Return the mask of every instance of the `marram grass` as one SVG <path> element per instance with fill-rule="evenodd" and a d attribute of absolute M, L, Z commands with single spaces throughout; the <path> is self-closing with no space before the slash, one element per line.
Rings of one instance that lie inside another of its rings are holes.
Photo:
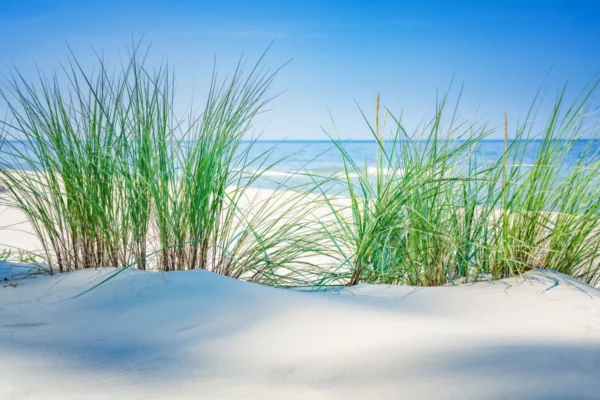
<path fill-rule="evenodd" d="M 569 104 L 562 90 L 546 122 L 531 110 L 524 123 L 514 123 L 505 114 L 503 154 L 494 161 L 480 155 L 481 142 L 496 131 L 480 120 L 460 121 L 447 95 L 438 102 L 434 116 L 409 133 L 401 119 L 386 109 L 381 121 L 377 98 L 375 125 L 366 124 L 378 144 L 375 173 L 345 150 L 343 142 L 331 135 L 333 148 L 343 157 L 344 176 L 310 177 L 310 183 L 301 185 L 288 178 L 271 191 L 258 191 L 252 187 L 274 165 L 273 150 L 252 157 L 253 142 L 241 144 L 249 136 L 255 116 L 265 111 L 273 97 L 272 84 L 278 72 L 264 68 L 262 59 L 248 68 L 242 61 L 230 77 L 221 79 L 215 71 L 201 115 L 174 113 L 175 79 L 168 66 L 146 67 L 145 55 L 136 45 L 125 63 L 112 70 L 101 57 L 93 75 L 85 71 L 75 58 L 59 74 L 30 82 L 14 70 L 0 94 L 9 111 L 0 124 L 0 182 L 8 188 L 3 200 L 24 212 L 42 244 L 44 261 L 55 271 L 114 266 L 166 271 L 200 269 L 275 286 L 317 286 L 338 284 L 389 283 L 431 286 L 515 276 L 534 268 L 552 268 L 594 285 L 600 284 L 600 139 L 597 125 L 589 124 L 598 85 L 588 88 Z M 585 148 L 577 153 L 573 150 L 582 138 L 587 140 Z M 12 170 L 13 165 L 27 166 L 27 172 Z M 525 156 L 534 149 L 533 161 L 525 163 Z M 333 196 L 337 186 L 346 196 Z"/>
<path fill-rule="evenodd" d="M 330 208 L 331 222 L 321 226 L 338 253 L 339 269 L 322 271 L 321 281 L 332 283 L 395 283 L 430 286 L 516 276 L 534 268 L 551 268 L 593 285 L 600 285 L 600 132 L 597 125 L 589 123 L 598 117 L 591 112 L 598 84 L 586 89 L 572 104 L 566 104 L 564 89 L 559 95 L 547 121 L 534 123 L 528 122 L 516 125 L 513 141 L 508 142 L 508 118 L 505 118 L 505 151 L 499 159 L 483 161 L 478 152 L 481 142 L 493 132 L 485 123 L 469 122 L 457 123 L 456 113 L 448 113 L 448 100 L 445 96 L 439 103 L 434 117 L 413 134 L 407 133 L 402 122 L 390 114 L 386 119 L 392 121 L 393 133 L 389 141 L 383 142 L 377 114 L 375 126 L 368 125 L 380 148 L 375 177 L 345 150 L 342 142 L 330 136 L 344 161 L 345 177 L 338 180 L 350 197 L 347 207 L 336 205 L 325 190 L 320 191 Z M 524 155 L 536 147 L 533 163 L 525 164 Z M 585 148 L 577 154 L 573 150 L 580 139 L 587 139 Z M 531 112 L 526 121 L 533 121 L 538 117 Z M 324 182 L 315 180 L 316 187 L 325 187 Z"/>
<path fill-rule="evenodd" d="M 277 73 L 264 68 L 262 59 L 248 69 L 241 61 L 231 77 L 221 79 L 214 73 L 204 110 L 198 118 L 191 114 L 178 118 L 174 111 L 174 77 L 166 66 L 150 69 L 145 64 L 145 56 L 135 47 L 126 63 L 112 71 L 100 57 L 97 72 L 89 75 L 75 59 L 58 75 L 30 83 L 15 70 L 0 95 L 8 106 L 9 114 L 2 123 L 4 136 L 10 140 L 4 142 L 0 179 L 7 184 L 11 202 L 24 212 L 42 244 L 45 260 L 53 270 L 64 271 L 95 267 L 130 266 L 142 269 L 175 270 L 204 269 L 231 276 L 273 284 L 283 284 L 298 265 L 306 265 L 305 256 L 320 252 L 319 243 L 306 218 L 311 206 L 276 213 L 283 203 L 290 205 L 300 202 L 307 195 L 302 191 L 291 194 L 276 189 L 265 198 L 255 199 L 250 187 L 262 174 L 247 172 L 250 165 L 263 171 L 273 167 L 268 152 L 252 160 L 250 156 L 252 144 L 241 147 L 242 138 L 249 132 L 253 118 L 263 111 L 273 97 L 271 86 Z M 26 165 L 29 172 L 12 170 L 10 165 Z"/>

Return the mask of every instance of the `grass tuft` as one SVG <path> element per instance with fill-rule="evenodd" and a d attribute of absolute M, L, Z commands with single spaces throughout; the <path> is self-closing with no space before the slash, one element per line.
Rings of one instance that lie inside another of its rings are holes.
<path fill-rule="evenodd" d="M 346 206 L 342 206 L 324 189 L 320 191 L 331 212 L 332 222 L 321 227 L 339 254 L 340 267 L 322 272 L 323 282 L 353 285 L 362 282 L 434 286 L 519 275 L 533 268 L 552 268 L 594 285 L 600 284 L 599 250 L 600 246 L 600 147 L 598 127 L 585 125 L 597 89 L 596 84 L 581 94 L 572 104 L 565 105 L 565 88 L 559 95 L 547 123 L 539 131 L 529 122 L 518 125 L 512 141 L 508 142 L 508 118 L 505 113 L 505 150 L 497 160 L 481 159 L 480 145 L 493 131 L 484 123 L 466 121 L 457 124 L 456 107 L 450 114 L 447 94 L 438 104 L 435 115 L 411 135 L 407 132 L 401 120 L 389 114 L 395 125 L 390 140 L 384 141 L 379 123 L 379 96 L 376 103 L 376 126 L 367 124 L 379 146 L 375 175 L 347 152 L 342 142 L 330 136 L 344 163 L 345 175 L 339 182 L 350 197 Z M 583 139 L 587 139 L 584 150 L 575 153 L 576 144 Z M 524 162 L 526 154 L 534 154 L 532 164 Z M 324 182 L 315 180 L 316 187 L 325 188 Z M 527 121 L 536 119 L 529 114 Z"/>
<path fill-rule="evenodd" d="M 272 160 L 272 150 L 251 158 L 253 142 L 242 144 L 242 140 L 250 131 L 254 117 L 264 111 L 273 97 L 272 84 L 278 72 L 265 69 L 262 58 L 249 68 L 241 60 L 231 76 L 221 79 L 215 69 L 203 112 L 196 118 L 192 112 L 180 119 L 173 110 L 175 79 L 168 66 L 146 67 L 146 53 L 137 45 L 131 49 L 128 60 L 115 70 L 110 69 L 102 57 L 98 55 L 96 74 L 87 73 L 74 56 L 63 70 L 50 78 L 40 75 L 36 83 L 29 82 L 15 69 L 0 96 L 8 105 L 9 115 L 1 123 L 5 138 L 0 177 L 7 185 L 10 202 L 24 212 L 43 246 L 45 260 L 51 268 L 61 272 L 94 267 L 125 266 L 165 271 L 203 269 L 230 276 L 274 284 L 285 281 L 301 257 L 319 250 L 313 235 L 308 234 L 306 216 L 311 207 L 274 213 L 275 208 L 300 202 L 307 194 L 285 194 L 283 182 L 265 198 L 257 198 L 251 186 L 278 162 Z M 13 169 L 15 165 L 24 166 L 27 172 Z"/>

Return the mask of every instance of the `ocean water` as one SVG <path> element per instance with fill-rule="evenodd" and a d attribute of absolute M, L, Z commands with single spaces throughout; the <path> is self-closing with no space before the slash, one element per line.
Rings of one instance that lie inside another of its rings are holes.
<path fill-rule="evenodd" d="M 344 170 L 343 160 L 339 151 L 331 141 L 303 141 L 285 140 L 283 141 L 265 141 L 243 142 L 240 151 L 246 151 L 250 145 L 249 159 L 259 158 L 264 159 L 263 155 L 268 152 L 269 156 L 265 164 L 253 163 L 247 169 L 254 171 L 259 171 L 263 172 L 263 178 L 255 182 L 253 186 L 264 187 L 276 187 L 277 183 L 283 181 L 298 183 L 311 181 L 301 174 L 308 173 L 318 176 L 330 177 L 342 174 Z M 341 143 L 346 152 L 358 165 L 371 172 L 375 172 L 378 154 L 378 144 L 374 141 L 345 141 Z M 565 161 L 564 168 L 559 172 L 558 177 L 566 175 L 571 167 L 581 156 L 584 151 L 587 157 L 597 158 L 600 150 L 600 141 L 580 140 L 574 144 Z M 474 150 L 474 156 L 479 164 L 497 161 L 501 158 L 504 150 L 504 140 L 480 140 Z M 520 161 L 521 165 L 526 168 L 534 162 L 537 153 L 542 145 L 543 141 L 530 141 L 527 146 L 523 146 L 523 157 Z M 26 170 L 32 169 L 28 166 L 6 156 L 0 150 L 0 161 L 3 167 Z M 13 150 L 26 151 L 25 143 L 11 141 L 10 146 Z M 392 143 L 386 143 L 386 150 L 391 151 Z M 265 165 L 273 164 L 265 172 Z M 402 146 L 407 144 L 400 142 L 395 146 Z"/>
<path fill-rule="evenodd" d="M 344 169 L 343 160 L 339 150 L 329 141 L 263 141 L 252 144 L 250 155 L 256 157 L 265 152 L 272 150 L 271 159 L 278 162 L 266 172 L 264 176 L 283 177 L 296 173 L 305 171 L 320 176 L 329 176 L 342 173 Z M 344 149 L 357 164 L 365 170 L 375 172 L 379 148 L 376 141 L 346 141 L 341 143 Z M 497 161 L 503 156 L 505 144 L 503 140 L 481 140 L 473 150 L 473 156 L 480 165 Z M 568 173 L 570 167 L 584 154 L 589 158 L 598 158 L 600 150 L 600 141 L 580 140 L 575 143 L 565 159 L 561 175 Z M 519 159 L 520 164 L 525 168 L 533 164 L 543 142 L 539 141 L 530 141 L 526 146 L 509 140 L 509 145 L 514 144 L 522 149 L 522 155 Z M 391 151 L 392 144 L 386 142 L 385 149 Z M 400 146 L 406 145 L 401 142 L 395 145 Z"/>

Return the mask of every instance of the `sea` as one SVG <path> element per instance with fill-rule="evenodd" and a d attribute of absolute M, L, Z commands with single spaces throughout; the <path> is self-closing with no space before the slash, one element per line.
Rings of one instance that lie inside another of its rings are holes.
<path fill-rule="evenodd" d="M 330 141 L 287 141 L 260 141 L 253 143 L 250 149 L 250 157 L 256 157 L 267 152 L 271 152 L 270 159 L 274 160 L 275 164 L 263 173 L 265 177 L 269 177 L 275 180 L 293 175 L 297 176 L 306 173 L 316 176 L 327 177 L 344 174 L 343 158 L 339 149 Z M 380 144 L 373 140 L 369 141 L 345 141 L 339 142 L 345 152 L 361 169 L 361 173 L 374 174 L 376 170 Z M 557 173 L 556 179 L 564 178 L 582 155 L 591 161 L 600 159 L 600 140 L 587 140 L 583 139 L 570 144 L 571 148 L 563 161 L 563 166 Z M 505 145 L 504 140 L 480 140 L 473 149 L 472 155 L 480 166 L 496 162 L 501 159 L 504 153 Z M 531 140 L 526 143 L 518 143 L 509 139 L 508 145 L 522 149 L 516 160 L 525 169 L 530 167 L 535 161 L 543 144 L 542 140 Z M 384 147 L 390 154 L 393 144 L 389 142 Z M 406 143 L 396 142 L 395 146 L 402 146 Z M 265 185 L 260 180 L 256 185 Z"/>
<path fill-rule="evenodd" d="M 248 160 L 261 160 L 265 162 L 253 162 L 245 168 L 251 172 L 261 172 L 262 178 L 254 182 L 253 186 L 275 188 L 280 182 L 305 183 L 309 181 L 308 174 L 318 177 L 328 177 L 340 175 L 344 172 L 343 156 L 331 140 L 302 141 L 298 140 L 264 140 L 251 142 L 242 142 L 239 153 L 248 152 Z M 355 141 L 357 140 L 339 142 L 348 156 L 364 171 L 375 173 L 379 151 L 379 144 L 373 140 Z M 599 160 L 600 140 L 583 140 L 575 142 L 564 161 L 564 168 L 559 171 L 557 178 L 567 175 L 570 167 L 583 155 Z M 503 140 L 480 140 L 473 152 L 479 164 L 491 163 L 500 159 L 504 151 L 505 144 Z M 525 169 L 533 163 L 544 142 L 533 140 L 522 146 L 523 154 L 519 161 Z M 21 163 L 9 157 L 4 157 L 4 153 L 0 150 L 0 163 L 5 168 L 28 170 L 32 169 L 27 164 Z M 25 143 L 11 140 L 10 148 L 26 151 Z M 394 145 L 388 141 L 384 147 L 389 152 Z M 407 143 L 396 142 L 396 146 L 403 146 Z M 509 145 L 519 144 L 509 140 Z"/>

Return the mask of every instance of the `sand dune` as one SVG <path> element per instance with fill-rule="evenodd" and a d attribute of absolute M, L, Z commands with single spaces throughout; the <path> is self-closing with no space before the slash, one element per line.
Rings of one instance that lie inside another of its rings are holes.
<path fill-rule="evenodd" d="M 599 398 L 600 390 L 600 291 L 560 274 L 544 270 L 528 273 L 524 278 L 451 287 L 417 288 L 399 286 L 367 285 L 316 293 L 276 289 L 226 278 L 203 271 L 158 273 L 129 270 L 86 294 L 74 298 L 115 270 L 86 270 L 73 273 L 9 281 L 15 284 L 0 288 L 0 398 L 5 399 L 267 399 L 462 398 Z"/>
<path fill-rule="evenodd" d="M 369 285 L 315 292 L 276 289 L 235 280 L 203 271 L 189 271 L 161 273 L 126 270 L 116 278 L 82 295 L 118 269 L 90 270 L 20 279 L 27 267 L 0 262 L 0 400 L 41 399 L 60 400 L 99 399 L 479 399 L 600 398 L 600 290 L 553 271 L 535 270 L 521 278 L 448 287 L 419 288 L 403 286 Z M 39 244 L 22 214 L 14 209 L 0 208 L 3 229 L 0 244 L 38 252 Z"/>

